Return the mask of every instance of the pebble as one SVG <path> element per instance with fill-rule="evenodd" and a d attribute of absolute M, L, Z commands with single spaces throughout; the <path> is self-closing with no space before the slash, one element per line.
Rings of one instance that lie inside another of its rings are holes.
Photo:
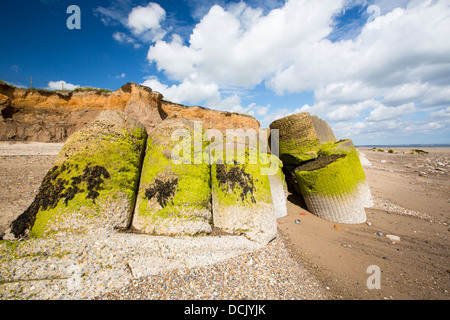
<path fill-rule="evenodd" d="M 367 225 L 370 226 L 373 224 L 370 222 L 366 222 Z"/>
<path fill-rule="evenodd" d="M 381 232 L 377 232 L 377 235 L 381 237 L 383 236 L 383 233 Z"/>
<path fill-rule="evenodd" d="M 153 299 L 164 300 L 178 299 L 189 300 L 200 299 L 204 300 L 215 299 L 226 300 L 230 299 L 249 300 L 271 299 L 276 300 L 311 300 L 330 299 L 330 294 L 308 270 L 292 257 L 281 235 L 265 246 L 248 240 L 243 236 L 192 237 L 162 237 L 112 232 L 108 234 L 97 233 L 80 235 L 68 234 L 52 238 L 27 240 L 12 246 L 4 242 L 0 243 L 0 300 L 24 299 L 53 300 L 75 300 L 82 299 L 123 300 Z"/>
<path fill-rule="evenodd" d="M 295 224 L 299 224 L 302 222 L 298 219 L 296 219 L 295 222 Z"/>

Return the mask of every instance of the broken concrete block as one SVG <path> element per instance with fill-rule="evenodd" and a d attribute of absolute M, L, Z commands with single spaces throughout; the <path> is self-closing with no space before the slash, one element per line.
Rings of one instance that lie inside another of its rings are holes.
<path fill-rule="evenodd" d="M 362 165 L 361 158 L 360 154 L 353 144 L 352 140 L 348 139 L 344 139 L 336 142 L 329 142 L 322 145 L 319 154 L 320 156 L 341 155 L 346 155 L 350 159 L 351 157 L 355 172 L 364 174 L 364 180 L 361 181 L 359 185 L 359 194 L 362 202 L 365 208 L 370 208 L 374 206 L 373 198 L 371 193 L 370 188 L 365 178 L 365 174 Z"/>
<path fill-rule="evenodd" d="M 274 155 L 267 155 L 272 158 L 271 162 L 277 162 L 279 167 L 278 171 L 274 174 L 270 174 L 268 175 L 270 186 L 272 196 L 273 206 L 275 217 L 277 219 L 287 216 L 287 204 L 288 190 L 287 185 L 284 174 L 282 170 L 282 162 Z"/>
<path fill-rule="evenodd" d="M 361 190 L 365 185 L 365 176 L 358 158 L 351 157 L 345 154 L 334 154 L 329 156 L 321 157 L 314 161 L 309 162 L 295 169 L 295 174 L 302 194 L 309 210 L 314 214 L 324 219 L 340 223 L 356 224 L 366 222 L 366 217 L 364 206 L 365 204 L 361 196 Z"/>
<path fill-rule="evenodd" d="M 38 194 L 29 208 L 12 223 L 9 232 L 17 238 L 29 235 L 33 237 L 43 237 L 58 233 L 83 233 L 91 230 L 121 228 L 127 228 L 130 224 L 136 196 L 145 142 L 147 136 L 146 131 L 142 125 L 124 113 L 116 111 L 103 111 L 95 121 L 83 129 L 73 134 L 66 142 L 55 161 L 52 169 L 48 172 L 41 185 Z"/>
<path fill-rule="evenodd" d="M 251 240 L 261 243 L 266 244 L 277 236 L 277 228 L 273 205 L 271 189 L 268 175 L 264 174 L 259 161 L 255 164 L 245 161 L 245 163 L 239 164 L 234 160 L 228 164 L 224 155 L 222 161 L 212 163 L 211 168 L 212 201 L 213 205 L 213 218 L 214 226 L 222 229 L 233 234 L 242 234 Z M 247 160 L 250 158 L 249 154 L 256 151 L 246 146 L 245 151 Z M 234 143 L 224 145 L 227 152 L 236 148 Z"/>
<path fill-rule="evenodd" d="M 270 123 L 270 129 L 279 129 L 279 150 L 280 158 L 286 166 L 297 166 L 304 162 L 317 158 L 322 143 L 333 142 L 336 140 L 330 126 L 324 121 L 314 116 L 310 116 L 309 112 L 305 112 L 288 116 Z"/>
<path fill-rule="evenodd" d="M 147 146 L 147 150 L 143 165 L 142 173 L 135 213 L 132 224 L 133 228 L 144 233 L 160 235 L 192 235 L 207 234 L 212 231 L 211 193 L 210 178 L 210 164 L 202 159 L 203 154 L 202 127 L 195 129 L 194 123 L 184 119 L 171 119 L 163 122 L 150 131 Z M 200 142 L 200 146 L 195 146 L 194 140 Z M 178 138 L 182 138 L 181 143 Z"/>

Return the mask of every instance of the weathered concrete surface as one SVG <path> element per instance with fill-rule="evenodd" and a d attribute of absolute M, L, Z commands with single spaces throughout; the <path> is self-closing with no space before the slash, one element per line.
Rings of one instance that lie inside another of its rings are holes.
<path fill-rule="evenodd" d="M 365 176 L 363 170 L 358 170 L 360 165 L 359 158 L 346 154 L 332 154 L 334 155 L 320 157 L 316 160 L 307 163 L 295 169 L 295 173 L 302 195 L 309 210 L 314 214 L 324 219 L 340 223 L 356 224 L 365 222 L 367 218 L 364 208 L 366 203 L 363 195 L 363 190 L 366 184 Z"/>
<path fill-rule="evenodd" d="M 194 123 L 188 120 L 180 119 L 166 120 L 149 133 L 146 156 L 144 162 L 136 207 L 132 227 L 140 232 L 161 235 L 190 235 L 207 234 L 212 231 L 210 168 L 208 161 L 202 161 L 203 152 L 202 133 L 202 127 L 197 127 L 198 131 L 194 131 Z M 199 153 L 195 155 L 194 132 L 198 132 L 200 142 Z M 180 157 L 180 163 L 175 159 L 175 155 Z M 176 138 L 172 139 L 172 135 L 180 133 Z M 201 158 L 194 161 L 196 156 Z"/>
<path fill-rule="evenodd" d="M 221 163 L 213 163 L 211 166 L 211 175 L 213 214 L 214 226 L 234 234 L 242 234 L 251 240 L 266 244 L 276 237 L 277 230 L 273 202 L 269 179 L 268 175 L 263 174 L 259 163 L 253 164 L 246 160 L 243 164 L 227 163 L 224 155 Z M 235 149 L 235 144 L 225 144 L 226 151 Z M 245 150 L 247 157 L 252 150 L 247 147 Z"/>
<path fill-rule="evenodd" d="M 317 158 L 321 144 L 336 140 L 330 127 L 322 120 L 315 116 L 311 116 L 308 112 L 294 114 L 277 120 L 270 124 L 270 129 L 279 129 L 279 150 L 280 158 L 285 165 L 294 167 L 299 165 L 304 162 Z"/>
<path fill-rule="evenodd" d="M 65 144 L 55 161 L 53 167 L 47 174 L 34 201 L 27 210 L 13 222 L 6 238 L 21 237 L 29 235 L 33 237 L 43 237 L 58 233 L 83 233 L 93 229 L 126 229 L 130 224 L 136 196 L 145 142 L 147 135 L 144 127 L 134 119 L 119 111 L 103 111 L 93 123 L 72 135 Z"/>

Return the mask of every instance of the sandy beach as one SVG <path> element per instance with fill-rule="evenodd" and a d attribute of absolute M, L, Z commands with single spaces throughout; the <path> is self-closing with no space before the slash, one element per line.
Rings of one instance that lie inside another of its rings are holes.
<path fill-rule="evenodd" d="M 122 282 L 120 289 L 114 288 L 84 298 L 111 299 L 256 299 L 416 299 L 421 300 L 448 299 L 450 290 L 449 227 L 450 180 L 448 176 L 450 148 L 439 149 L 423 148 L 430 154 L 403 154 L 406 150 L 396 149 L 397 153 L 372 151 L 368 148 L 358 148 L 372 165 L 364 166 L 367 179 L 375 199 L 375 207 L 366 210 L 369 223 L 354 225 L 338 224 L 321 219 L 309 213 L 299 195 L 290 194 L 288 198 L 288 216 L 278 220 L 279 237 L 265 248 L 233 257 L 210 265 L 166 270 L 153 277 L 138 277 Z M 1 142 L 0 150 L 0 234 L 5 231 L 9 223 L 25 210 L 33 200 L 42 181 L 62 145 L 58 144 L 11 144 Z M 368 289 L 367 284 L 369 266 L 377 266 L 381 271 L 381 289 Z M 386 235 L 398 236 L 400 241 L 392 241 Z"/>
<path fill-rule="evenodd" d="M 288 216 L 279 220 L 279 231 L 285 238 L 296 258 L 308 264 L 309 269 L 315 274 L 335 293 L 338 298 L 353 299 L 448 299 L 450 290 L 449 227 L 450 180 L 447 172 L 450 149 L 423 149 L 430 153 L 426 155 L 412 154 L 403 154 L 410 149 L 395 149 L 400 153 L 392 154 L 385 152 L 372 151 L 368 148 L 358 148 L 372 165 L 364 167 L 369 185 L 375 201 L 375 207 L 366 210 L 369 224 L 353 225 L 338 224 L 320 219 L 308 212 L 301 198 L 291 194 L 288 199 Z M 381 289 L 368 290 L 366 282 L 369 276 L 366 269 L 372 265 L 378 266 L 381 271 Z M 385 235 L 394 235 L 400 237 L 400 241 L 394 243 Z M 300 220 L 301 224 L 295 224 L 296 219 Z"/>

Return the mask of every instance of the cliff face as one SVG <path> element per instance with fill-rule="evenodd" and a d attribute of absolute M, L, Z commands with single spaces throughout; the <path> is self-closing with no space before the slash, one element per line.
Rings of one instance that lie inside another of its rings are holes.
<path fill-rule="evenodd" d="M 197 107 L 189 107 L 169 102 L 163 100 L 161 104 L 161 113 L 163 117 L 169 116 L 173 118 L 179 118 L 183 117 L 193 121 L 201 121 L 204 128 L 207 129 L 217 129 L 224 132 L 227 129 L 241 129 L 245 130 L 249 129 L 253 129 L 258 132 L 260 128 L 259 122 L 254 118 L 248 115 L 228 112 L 222 112 L 196 106 Z"/>
<path fill-rule="evenodd" d="M 33 90 L 18 88 L 0 83 L 0 140 L 5 141 L 11 140 L 22 141 L 55 142 L 63 142 L 73 133 L 93 121 L 102 110 L 115 110 L 124 111 L 138 120 L 149 130 L 167 118 L 183 117 L 195 121 L 201 121 L 205 129 L 213 128 L 221 130 L 242 128 L 259 130 L 259 123 L 254 117 L 233 113 L 216 111 L 200 107 L 188 107 L 168 102 L 162 100 L 163 96 L 147 87 L 141 86 L 130 82 L 114 92 L 103 92 L 96 90 L 72 92 L 61 91 L 51 92 L 43 90 Z"/>

